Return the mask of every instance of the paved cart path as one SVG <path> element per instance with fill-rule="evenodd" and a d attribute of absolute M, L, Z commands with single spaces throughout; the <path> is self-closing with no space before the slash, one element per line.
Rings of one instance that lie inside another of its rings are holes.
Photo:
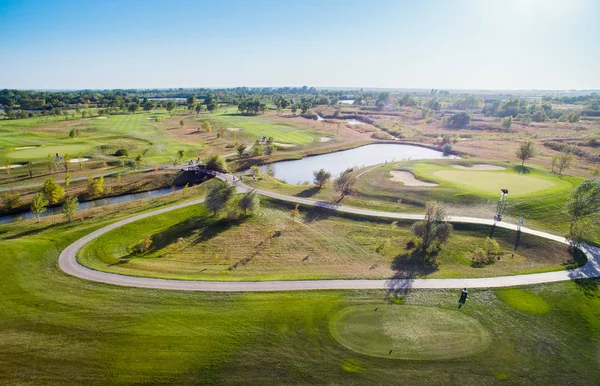
<path fill-rule="evenodd" d="M 272 291 L 348 289 L 374 289 L 397 290 L 413 288 L 418 289 L 479 288 L 504 287 L 545 283 L 588 278 L 600 277 L 600 248 L 587 245 L 581 246 L 588 259 L 585 265 L 576 269 L 542 273 L 484 278 L 432 279 L 339 280 L 304 280 L 237 282 L 196 281 L 161 279 L 128 276 L 94 270 L 84 267 L 77 262 L 76 255 L 83 246 L 104 234 L 132 222 L 174 210 L 201 203 L 204 199 L 192 201 L 137 215 L 114 223 L 97 230 L 76 241 L 63 250 L 59 257 L 59 266 L 65 273 L 86 280 L 123 286 L 158 289 L 194 291 L 210 291 L 214 292 L 227 291 L 241 292 L 246 291 Z M 422 219 L 424 215 L 376 211 L 332 204 L 260 190 L 256 190 L 259 194 L 276 199 L 299 204 L 320 207 L 341 212 L 381 218 L 417 220 Z M 452 216 L 448 219 L 452 222 L 491 225 L 495 225 L 493 220 L 480 218 Z M 521 232 L 563 243 L 568 243 L 563 237 L 522 227 Z M 228 174 L 220 173 L 218 178 L 235 183 L 239 191 L 246 191 L 252 189 L 240 181 L 238 177 Z M 517 231 L 517 225 L 500 222 L 495 226 Z"/>

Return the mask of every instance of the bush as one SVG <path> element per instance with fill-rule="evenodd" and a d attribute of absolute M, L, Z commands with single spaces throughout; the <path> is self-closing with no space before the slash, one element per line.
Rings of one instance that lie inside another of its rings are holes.
<path fill-rule="evenodd" d="M 114 154 L 114 156 L 119 156 L 117 157 L 124 156 L 129 156 L 129 153 L 127 149 L 121 148 L 122 149 L 118 149 Z"/>
<path fill-rule="evenodd" d="M 443 145 L 441 149 L 443 153 L 443 155 L 447 156 L 451 154 L 452 154 L 453 149 L 451 144 L 447 143 Z"/>
<path fill-rule="evenodd" d="M 152 243 L 152 239 L 147 235 L 142 242 L 141 242 L 134 247 L 134 252 L 137 253 L 143 253 L 147 251 L 150 247 Z"/>

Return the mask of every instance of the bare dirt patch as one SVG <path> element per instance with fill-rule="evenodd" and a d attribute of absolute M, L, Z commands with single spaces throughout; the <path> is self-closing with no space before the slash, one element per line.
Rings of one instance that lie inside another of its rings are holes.
<path fill-rule="evenodd" d="M 503 170 L 507 169 L 504 167 L 487 164 L 475 164 L 469 167 L 460 165 L 452 165 L 453 168 L 464 170 L 471 170 L 488 171 Z"/>
<path fill-rule="evenodd" d="M 392 176 L 390 179 L 391 181 L 402 182 L 405 186 L 426 187 L 431 187 L 438 186 L 438 183 L 433 183 L 417 180 L 414 175 L 410 172 L 406 171 L 389 171 Z"/>

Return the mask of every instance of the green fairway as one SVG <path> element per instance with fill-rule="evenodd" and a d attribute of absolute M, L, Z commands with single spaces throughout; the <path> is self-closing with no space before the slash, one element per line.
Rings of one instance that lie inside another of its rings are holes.
<path fill-rule="evenodd" d="M 488 332 L 478 321 L 460 312 L 431 307 L 372 304 L 345 308 L 330 319 L 330 328 L 333 336 L 343 345 L 354 351 L 364 354 L 383 358 L 413 360 L 421 360 L 448 359 L 473 355 L 486 349 L 490 341 Z"/>
<path fill-rule="evenodd" d="M 506 172 L 502 171 L 478 171 L 456 170 L 440 170 L 433 173 L 433 175 L 447 181 L 461 185 L 468 189 L 476 189 L 489 194 L 499 193 L 501 188 L 507 188 L 511 197 L 517 197 L 524 196 L 542 191 L 554 187 L 555 183 L 549 179 L 521 174 L 511 171 Z"/>
<path fill-rule="evenodd" d="M 16 150 L 11 152 L 6 155 L 9 158 L 17 160 L 27 160 L 45 158 L 49 153 L 53 158 L 56 153 L 62 156 L 68 153 L 72 158 L 76 158 L 78 153 L 89 154 L 93 149 L 93 144 L 86 142 L 76 142 L 74 143 L 68 143 L 35 147 L 37 148 Z"/>
<path fill-rule="evenodd" d="M 318 132 L 317 130 L 300 127 L 292 123 L 277 123 L 260 116 L 247 116 L 233 113 L 234 108 L 231 107 L 225 110 L 222 109 L 215 113 L 201 116 L 199 120 L 206 120 L 220 127 L 240 129 L 236 131 L 239 138 L 244 138 L 251 141 L 264 137 L 273 137 L 274 141 L 283 143 L 299 145 L 307 145 L 313 142 L 318 142 L 321 137 L 326 134 Z"/>

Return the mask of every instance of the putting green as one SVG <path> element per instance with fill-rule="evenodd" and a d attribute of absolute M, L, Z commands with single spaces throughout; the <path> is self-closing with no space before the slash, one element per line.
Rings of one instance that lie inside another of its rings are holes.
<path fill-rule="evenodd" d="M 431 307 L 370 304 L 345 308 L 333 316 L 329 324 L 331 333 L 340 344 L 354 351 L 376 357 L 410 360 L 438 360 L 469 356 L 485 350 L 490 342 L 488 332 L 478 321 L 458 311 Z"/>
<path fill-rule="evenodd" d="M 23 160 L 36 159 L 47 157 L 48 153 L 53 156 L 57 153 L 62 156 L 67 153 L 74 157 L 80 152 L 85 153 L 89 151 L 92 147 L 89 143 L 74 143 L 73 144 L 55 145 L 42 146 L 34 148 L 18 150 L 13 151 L 7 154 L 7 158 Z"/>
<path fill-rule="evenodd" d="M 468 188 L 474 188 L 489 193 L 499 193 L 501 188 L 508 188 L 510 196 L 521 196 L 551 188 L 556 184 L 551 180 L 535 176 L 532 176 L 509 171 L 478 171 L 456 170 L 440 170 L 433 173 L 433 175 L 444 180 L 465 186 Z"/>

